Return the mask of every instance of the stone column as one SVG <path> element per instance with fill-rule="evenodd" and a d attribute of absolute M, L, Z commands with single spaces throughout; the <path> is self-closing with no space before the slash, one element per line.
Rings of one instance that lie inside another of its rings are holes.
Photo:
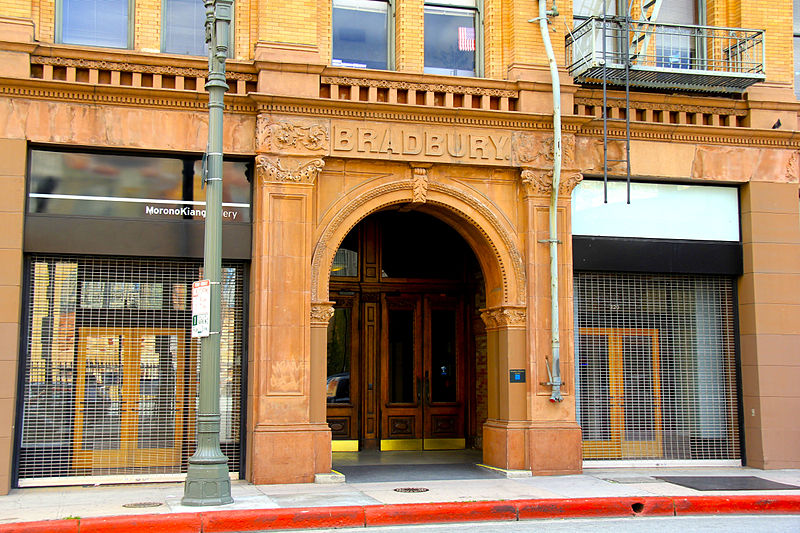
<path fill-rule="evenodd" d="M 794 183 L 750 182 L 743 187 L 741 197 L 741 218 L 744 272 L 738 283 L 739 324 L 741 345 L 742 397 L 746 460 L 748 466 L 765 469 L 800 468 L 800 425 L 797 414 L 800 410 L 800 390 L 797 385 L 800 380 L 800 261 L 800 222 L 798 218 L 798 195 L 796 160 L 791 167 Z"/>
<path fill-rule="evenodd" d="M 527 451 L 528 446 L 527 435 L 530 417 L 527 382 L 511 383 L 509 378 L 511 370 L 523 370 L 526 376 L 530 374 L 526 346 L 526 312 L 524 307 L 512 306 L 504 306 L 483 310 L 481 317 L 486 325 L 487 337 L 487 378 L 488 418 L 483 429 L 483 456 L 485 464 L 509 470 L 522 470 L 528 468 Z"/>
<path fill-rule="evenodd" d="M 564 135 L 562 158 L 563 164 L 557 209 L 558 239 L 558 265 L 560 368 L 563 384 L 561 388 L 563 402 L 551 403 L 548 368 L 552 362 L 549 221 L 549 210 L 552 187 L 552 135 L 527 136 L 515 139 L 517 160 L 523 167 L 521 174 L 521 194 L 524 212 L 523 238 L 528 287 L 527 292 L 528 304 L 527 345 L 528 363 L 531 369 L 529 384 L 531 419 L 528 431 L 528 466 L 534 474 L 558 474 L 579 473 L 582 468 L 581 431 L 576 421 L 574 388 L 573 291 L 570 210 L 572 189 L 583 179 L 581 173 L 575 169 L 574 136 Z"/>
<path fill-rule="evenodd" d="M 318 404 L 324 405 L 324 398 L 320 400 L 319 382 L 324 383 L 318 361 L 312 362 L 312 354 L 319 340 L 319 334 L 312 335 L 312 309 L 310 291 L 313 219 L 313 196 L 315 183 L 324 165 L 321 155 L 327 146 L 327 128 L 319 125 L 291 122 L 264 115 L 258 119 L 254 224 L 251 296 L 252 307 L 249 380 L 248 438 L 248 479 L 254 483 L 312 482 L 316 473 L 329 473 L 331 466 L 330 431 Z M 315 323 L 321 322 L 319 305 L 313 308 Z"/>
<path fill-rule="evenodd" d="M 27 165 L 27 144 L 25 139 L 0 139 L 0 152 L 3 156 L 0 160 L 0 221 L 4 230 L 0 233 L 0 347 L 0 414 L 6 422 L 0 426 L 0 494 L 7 494 L 10 489 L 14 431 L 12 422 L 16 417 L 17 362 L 20 357 L 19 348 L 19 339 L 22 293 L 23 255 L 22 251 L 25 196 L 25 177 Z"/>
<path fill-rule="evenodd" d="M 313 424 L 326 424 L 326 392 L 327 370 L 327 328 L 334 313 L 333 302 L 314 302 L 311 307 L 311 339 L 310 396 L 310 419 Z"/>

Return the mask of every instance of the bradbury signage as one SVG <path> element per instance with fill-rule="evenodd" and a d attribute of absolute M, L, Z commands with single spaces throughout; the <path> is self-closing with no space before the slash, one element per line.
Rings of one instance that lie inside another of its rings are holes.
<path fill-rule="evenodd" d="M 341 120 L 321 121 L 274 115 L 259 115 L 257 127 L 256 152 L 274 156 L 333 157 L 389 160 L 411 162 L 462 164 L 489 166 L 527 166 L 535 168 L 552 168 L 552 145 L 548 146 L 548 136 L 542 133 L 516 131 L 508 129 L 482 128 L 464 124 L 458 125 L 438 124 L 434 125 L 369 121 Z"/>
<path fill-rule="evenodd" d="M 486 130 L 484 131 L 471 129 L 467 132 L 444 128 L 397 126 L 359 123 L 361 124 L 336 124 L 332 125 L 331 155 L 335 156 L 376 157 L 403 160 L 419 157 L 429 160 L 439 160 L 445 162 L 467 162 L 475 164 L 503 165 L 508 164 L 511 154 L 511 133 Z"/>

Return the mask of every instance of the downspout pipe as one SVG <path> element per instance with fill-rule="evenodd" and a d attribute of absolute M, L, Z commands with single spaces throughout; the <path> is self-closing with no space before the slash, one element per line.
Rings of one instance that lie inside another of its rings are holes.
<path fill-rule="evenodd" d="M 552 12 L 547 11 L 547 0 L 538 0 L 539 13 L 538 20 L 551 75 L 553 104 L 553 128 L 554 132 L 553 155 L 553 168 L 552 189 L 549 210 L 549 237 L 550 255 L 551 331 L 551 339 L 552 361 L 548 364 L 549 382 L 551 389 L 550 402 L 557 403 L 563 400 L 561 392 L 559 314 L 558 238 L 557 217 L 557 208 L 562 162 L 561 100 L 559 75 L 548 29 L 548 15 L 557 16 L 557 11 L 554 0 Z"/>

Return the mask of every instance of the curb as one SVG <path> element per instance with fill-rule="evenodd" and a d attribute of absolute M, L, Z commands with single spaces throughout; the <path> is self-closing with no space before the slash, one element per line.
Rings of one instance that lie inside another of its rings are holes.
<path fill-rule="evenodd" d="M 138 533 L 217 533 L 250 531 L 383 526 L 408 524 L 549 519 L 654 516 L 682 516 L 706 514 L 751 514 L 755 513 L 784 514 L 800 513 L 800 495 L 743 495 L 739 496 L 714 496 L 613 498 L 551 499 L 468 502 L 453 502 L 360 506 L 261 509 L 121 516 L 0 524 L 0 533 L 108 533 L 134 530 Z"/>

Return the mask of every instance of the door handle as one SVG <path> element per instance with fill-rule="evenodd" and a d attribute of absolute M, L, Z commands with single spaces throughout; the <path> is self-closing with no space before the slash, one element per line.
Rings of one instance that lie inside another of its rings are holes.
<path fill-rule="evenodd" d="M 417 402 L 421 402 L 422 392 L 422 383 L 421 378 L 418 377 L 416 381 L 417 381 Z"/>
<path fill-rule="evenodd" d="M 430 405 L 430 380 L 429 371 L 425 370 L 425 380 L 424 384 L 425 394 L 425 399 L 426 405 Z"/>

